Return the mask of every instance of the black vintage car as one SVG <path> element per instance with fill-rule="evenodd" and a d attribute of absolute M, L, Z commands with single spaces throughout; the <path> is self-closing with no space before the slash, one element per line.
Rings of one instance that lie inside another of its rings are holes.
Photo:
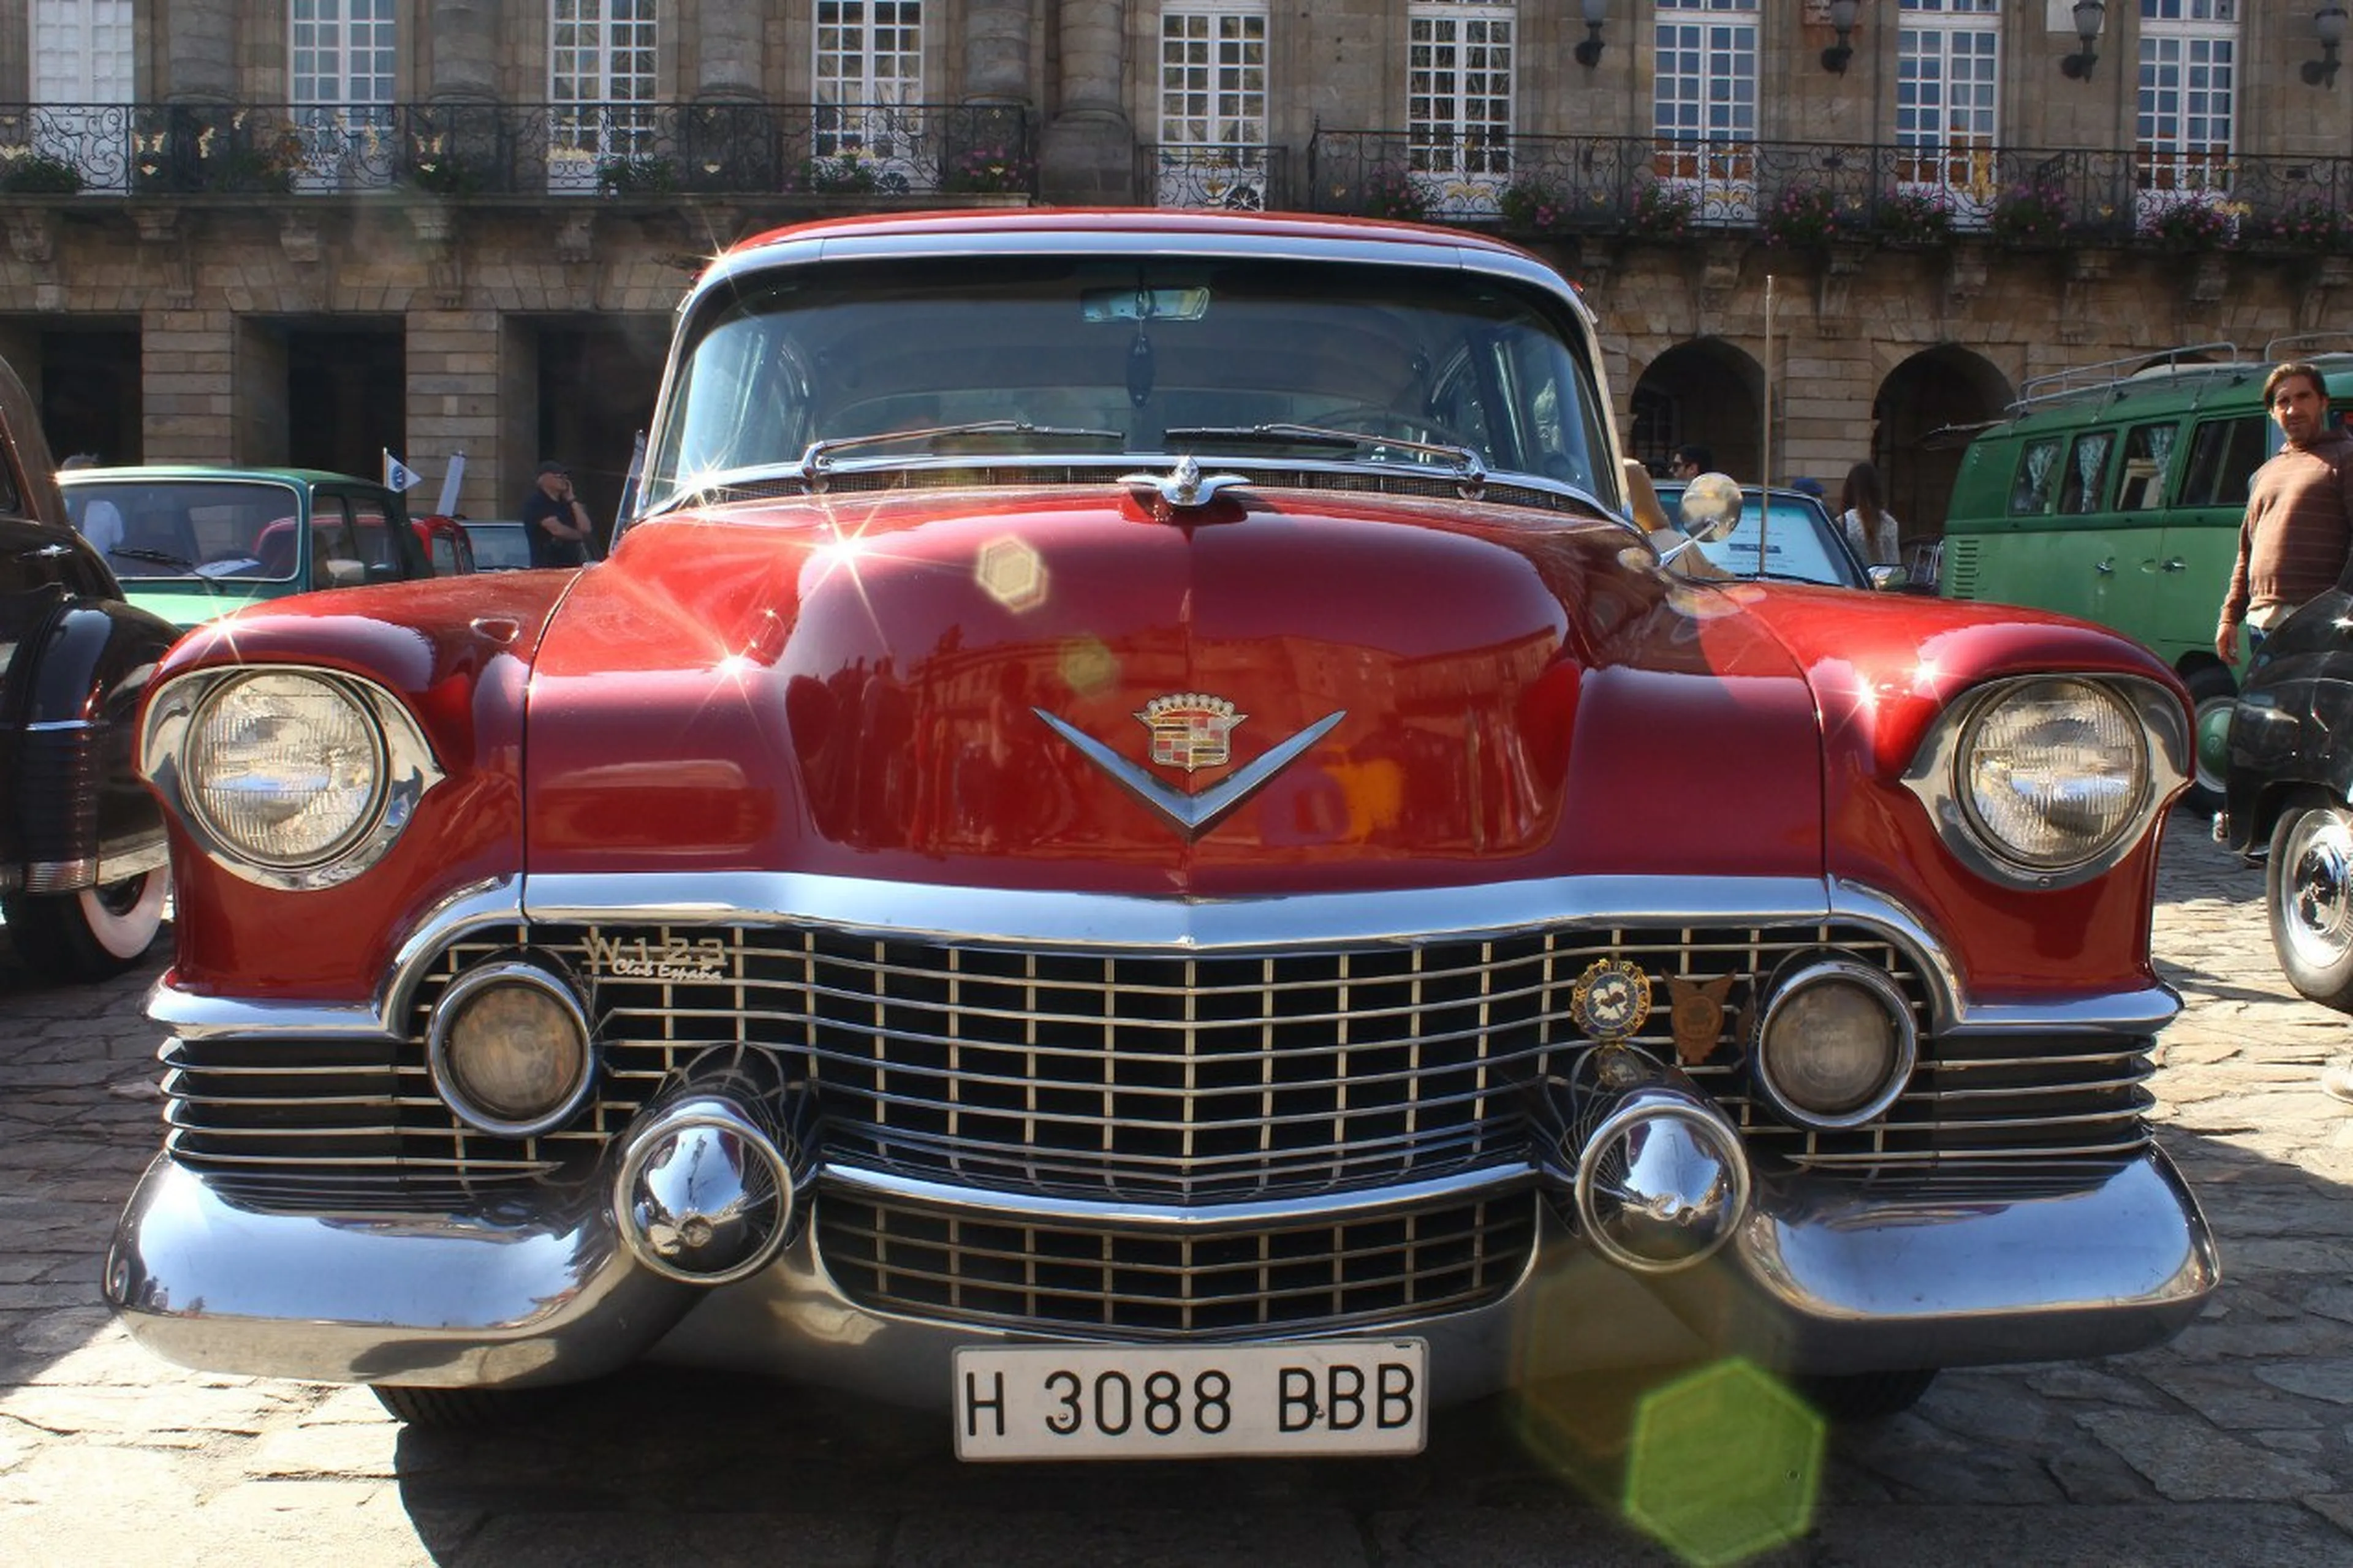
<path fill-rule="evenodd" d="M 2200 730 L 2201 763 L 2224 773 L 2226 806 L 2214 824 L 2216 839 L 2244 854 L 2267 854 L 2266 892 L 2272 934 L 2284 975 L 2301 994 L 2332 1008 L 2353 1013 L 2353 595 L 2343 584 L 2306 605 L 2274 631 L 2254 656 L 2227 726 Z"/>
<path fill-rule="evenodd" d="M 155 663 L 177 635 L 171 624 L 128 605 L 108 563 L 64 521 L 66 514 L 50 452 L 26 390 L 12 370 L 0 363 L 0 910 L 20 957 L 43 976 L 88 981 L 121 972 L 142 957 L 159 929 L 169 888 L 167 848 L 158 806 L 132 769 L 132 743 L 137 708 Z"/>

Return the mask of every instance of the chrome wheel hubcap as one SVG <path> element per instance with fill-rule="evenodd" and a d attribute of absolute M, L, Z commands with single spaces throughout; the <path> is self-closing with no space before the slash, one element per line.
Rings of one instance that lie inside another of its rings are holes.
<path fill-rule="evenodd" d="M 2284 893 L 2285 933 L 2301 961 L 2317 969 L 2336 963 L 2353 946 L 2353 834 L 2339 821 L 2316 813 L 2311 826 L 2296 835 L 2287 865 Z"/>

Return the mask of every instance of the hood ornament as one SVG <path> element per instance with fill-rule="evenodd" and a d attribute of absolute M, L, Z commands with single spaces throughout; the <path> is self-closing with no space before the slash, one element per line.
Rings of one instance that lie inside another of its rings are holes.
<path fill-rule="evenodd" d="M 1187 841 L 1195 840 L 1256 793 L 1345 718 L 1345 710 L 1335 711 L 1280 743 L 1217 784 L 1198 794 L 1187 794 L 1154 776 L 1100 741 L 1042 709 L 1031 710 L 1039 718 L 1139 801 L 1169 820 Z M 1194 770 L 1224 765 L 1229 758 L 1229 731 L 1245 719 L 1229 701 L 1201 693 L 1178 693 L 1155 699 L 1134 716 L 1152 731 L 1154 763 Z"/>
<path fill-rule="evenodd" d="M 1207 506 L 1225 489 L 1246 482 L 1244 476 L 1232 473 L 1204 476 L 1196 457 L 1187 453 L 1179 458 L 1172 470 L 1165 476 L 1141 472 L 1122 476 L 1118 482 L 1155 500 L 1161 508 L 1169 510 L 1196 510 Z"/>

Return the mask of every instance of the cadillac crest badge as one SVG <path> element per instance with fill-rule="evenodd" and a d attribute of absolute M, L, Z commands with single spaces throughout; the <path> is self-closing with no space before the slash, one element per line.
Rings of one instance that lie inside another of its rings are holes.
<path fill-rule="evenodd" d="M 1188 773 L 1203 768 L 1225 766 L 1230 759 L 1230 731 L 1249 716 L 1236 711 L 1233 702 L 1208 694 L 1189 692 L 1166 695 L 1151 700 L 1135 716 L 1152 732 L 1151 761 L 1157 765 L 1181 768 Z"/>
<path fill-rule="evenodd" d="M 1651 1011 L 1651 983 L 1641 967 L 1628 960 L 1600 959 L 1588 965 L 1574 984 L 1570 1004 L 1571 1019 L 1594 1040 L 1606 1045 L 1621 1041 L 1640 1031 Z"/>

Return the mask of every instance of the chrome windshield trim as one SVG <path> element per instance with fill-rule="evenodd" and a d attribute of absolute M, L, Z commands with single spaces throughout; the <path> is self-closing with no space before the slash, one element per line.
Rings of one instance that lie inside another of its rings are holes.
<path fill-rule="evenodd" d="M 821 1186 L 962 1210 L 974 1215 L 1013 1215 L 1038 1221 L 1189 1232 L 1257 1228 L 1271 1224 L 1317 1224 L 1489 1194 L 1502 1195 L 1534 1185 L 1539 1175 L 1533 1163 L 1481 1167 L 1445 1177 L 1345 1192 L 1289 1196 L 1280 1200 L 1181 1206 L 1071 1198 L 1047 1194 L 1012 1192 L 929 1181 L 860 1166 L 827 1163 L 818 1173 Z"/>

